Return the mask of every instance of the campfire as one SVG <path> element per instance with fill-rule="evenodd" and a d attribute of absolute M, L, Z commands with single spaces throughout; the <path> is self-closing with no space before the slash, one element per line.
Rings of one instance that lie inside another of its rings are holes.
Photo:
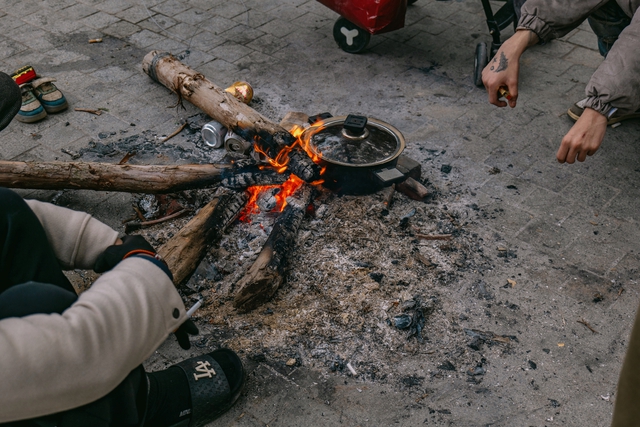
<path fill-rule="evenodd" d="M 214 330 L 196 345 L 206 345 L 209 340 L 246 350 L 256 360 L 266 357 L 279 359 L 291 366 L 315 363 L 372 379 L 385 378 L 392 369 L 393 351 L 422 352 L 429 336 L 464 347 L 467 336 L 450 328 L 453 303 L 443 302 L 443 295 L 460 270 L 486 268 L 483 255 L 470 249 L 478 247 L 478 240 L 463 229 L 465 210 L 463 201 L 450 200 L 448 210 L 425 204 L 438 192 L 422 178 L 421 165 L 401 152 L 404 145 L 400 132 L 390 125 L 369 118 L 363 125 L 361 118 L 338 117 L 322 114 L 309 118 L 305 113 L 290 113 L 277 125 L 174 59 L 152 52 L 143 65 L 147 73 L 244 139 L 254 142 L 251 156 L 228 155 L 233 161 L 207 164 L 205 151 L 198 164 L 144 165 L 89 162 L 0 162 L 0 185 L 17 188 L 109 190 L 148 194 L 177 194 L 185 203 L 154 217 L 136 214 L 136 227 L 152 231 L 150 238 L 171 267 L 183 297 L 206 301 L 198 315 L 208 320 Z M 360 138 L 359 130 L 365 129 L 376 138 L 384 136 L 381 162 L 352 155 L 352 145 L 332 146 L 331 141 L 346 128 L 347 138 Z M 452 360 L 456 359 L 434 348 L 427 350 Z M 130 151 L 124 143 L 121 148 L 108 147 L 117 153 Z M 144 145 L 148 138 L 126 140 Z M 158 144 L 148 144 L 150 150 L 158 150 Z M 276 293 L 286 279 L 287 288 Z M 163 218 L 171 222 L 157 226 Z"/>

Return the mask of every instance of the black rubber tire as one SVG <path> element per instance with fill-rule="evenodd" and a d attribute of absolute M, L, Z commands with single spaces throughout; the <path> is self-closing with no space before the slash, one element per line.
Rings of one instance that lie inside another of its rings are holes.
<path fill-rule="evenodd" d="M 341 17 L 335 21 L 333 29 L 333 36 L 339 47 L 344 51 L 350 53 L 358 53 L 363 51 L 367 46 L 370 40 L 371 35 L 365 30 L 359 27 L 343 17 Z"/>
<path fill-rule="evenodd" d="M 482 77 L 482 73 L 483 69 L 487 66 L 489 60 L 487 51 L 488 49 L 486 43 L 482 42 L 479 42 L 476 47 L 473 78 L 474 78 L 474 84 L 479 87 L 483 87 Z"/>

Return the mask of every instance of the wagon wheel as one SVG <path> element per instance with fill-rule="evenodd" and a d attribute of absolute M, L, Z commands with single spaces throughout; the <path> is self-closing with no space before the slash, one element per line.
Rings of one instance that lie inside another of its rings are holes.
<path fill-rule="evenodd" d="M 351 53 L 358 53 L 363 51 L 369 43 L 371 37 L 369 33 L 351 22 L 344 17 L 340 17 L 335 23 L 333 29 L 333 36 L 339 47 L 346 52 Z"/>
<path fill-rule="evenodd" d="M 475 85 L 479 87 L 483 87 L 482 77 L 482 73 L 483 69 L 487 66 L 489 58 L 488 59 L 487 45 L 483 42 L 479 42 L 476 47 L 474 67 L 474 72 L 473 76 Z"/>

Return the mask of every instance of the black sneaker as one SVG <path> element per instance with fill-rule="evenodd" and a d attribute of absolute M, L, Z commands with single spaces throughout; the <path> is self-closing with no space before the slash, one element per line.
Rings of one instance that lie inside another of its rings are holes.
<path fill-rule="evenodd" d="M 576 122 L 584 111 L 584 105 L 588 98 L 585 98 L 575 103 L 567 112 L 568 116 Z M 636 111 L 635 113 L 623 115 L 619 114 L 616 110 L 608 119 L 607 125 L 611 125 L 629 119 L 640 118 L 640 111 Z"/>

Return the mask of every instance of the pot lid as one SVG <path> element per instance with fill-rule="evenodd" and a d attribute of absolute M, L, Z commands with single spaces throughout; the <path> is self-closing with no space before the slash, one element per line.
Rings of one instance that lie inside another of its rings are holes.
<path fill-rule="evenodd" d="M 308 129 L 304 138 L 312 152 L 325 161 L 346 166 L 361 167 L 379 165 L 393 160 L 399 156 L 405 147 L 404 137 L 396 128 L 384 122 L 374 119 L 369 119 L 363 116 L 350 115 L 345 117 L 333 117 L 317 123 Z"/>

